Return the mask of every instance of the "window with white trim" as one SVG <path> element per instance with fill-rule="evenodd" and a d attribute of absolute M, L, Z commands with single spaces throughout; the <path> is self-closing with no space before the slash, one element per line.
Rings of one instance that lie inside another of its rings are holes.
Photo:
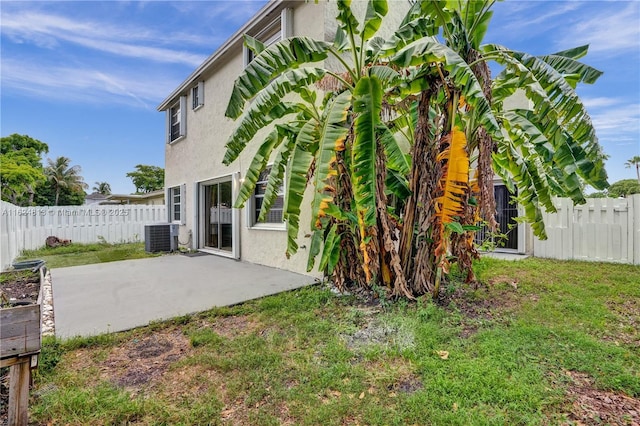
<path fill-rule="evenodd" d="M 180 185 L 169 189 L 170 222 L 182 222 L 182 204 L 184 194 Z"/>
<path fill-rule="evenodd" d="M 204 82 L 200 81 L 197 85 L 192 88 L 192 109 L 195 110 L 199 108 L 204 105 Z"/>
<path fill-rule="evenodd" d="M 167 111 L 167 141 L 170 143 L 175 141 L 186 135 L 186 96 L 181 96 L 178 101 L 173 104 Z"/>
<path fill-rule="evenodd" d="M 264 28 L 254 34 L 249 34 L 254 38 L 263 43 L 267 47 L 283 39 L 293 35 L 292 26 L 292 9 L 288 8 L 282 10 L 281 15 L 271 22 L 267 24 Z M 243 48 L 244 64 L 245 68 L 253 59 L 255 54 L 250 49 L 245 46 Z"/>
<path fill-rule="evenodd" d="M 251 219 L 252 225 L 269 224 L 276 224 L 283 225 L 284 197 L 284 190 L 282 184 L 279 189 L 277 197 L 272 204 L 263 221 L 259 221 L 260 211 L 262 207 L 270 173 L 272 167 L 268 167 L 260 173 L 252 198 L 252 215 Z"/>

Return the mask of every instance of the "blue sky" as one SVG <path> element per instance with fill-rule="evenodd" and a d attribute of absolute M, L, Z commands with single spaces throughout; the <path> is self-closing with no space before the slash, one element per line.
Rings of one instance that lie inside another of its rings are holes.
<path fill-rule="evenodd" d="M 65 155 L 82 168 L 82 174 L 91 188 L 97 180 L 109 182 L 114 193 L 132 193 L 135 189 L 127 175 L 138 163 L 164 167 L 164 115 L 156 110 L 157 105 L 223 42 L 263 6 L 264 1 L 47 1 L 34 2 L 1 0 L 1 57 L 0 132 L 3 137 L 13 133 L 27 134 L 48 144 L 50 158 Z M 534 54 L 550 53 L 585 44 L 591 44 L 589 56 L 582 60 L 606 72 L 594 86 L 580 86 L 578 91 L 591 115 L 604 151 L 611 157 L 606 164 L 610 182 L 635 177 L 634 170 L 624 168 L 624 162 L 640 152 L 640 1 L 538 1 L 508 0 L 494 5 L 495 16 L 485 40 Z"/>

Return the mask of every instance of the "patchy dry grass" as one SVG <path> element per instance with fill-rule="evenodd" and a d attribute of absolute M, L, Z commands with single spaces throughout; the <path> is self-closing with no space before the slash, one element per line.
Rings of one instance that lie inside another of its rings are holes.
<path fill-rule="evenodd" d="M 639 330 L 640 268 L 634 266 L 551 261 L 531 259 L 515 263 L 486 259 L 475 266 L 483 285 L 476 289 L 453 284 L 443 305 L 424 299 L 413 303 L 397 302 L 384 308 L 349 297 L 340 297 L 321 287 L 311 287 L 119 334 L 46 343 L 30 407 L 32 419 L 40 424 L 231 425 L 548 425 L 635 425 L 640 423 L 640 334 Z"/>

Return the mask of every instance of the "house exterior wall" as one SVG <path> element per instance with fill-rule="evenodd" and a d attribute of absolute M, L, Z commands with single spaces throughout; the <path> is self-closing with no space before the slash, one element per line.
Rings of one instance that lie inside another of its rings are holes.
<path fill-rule="evenodd" d="M 202 184 L 231 176 L 233 180 L 234 202 L 242 179 L 258 145 L 250 144 L 235 162 L 228 166 L 222 164 L 227 140 L 237 124 L 224 116 L 235 78 L 242 72 L 244 64 L 242 44 L 238 37 L 235 42 L 231 41 L 214 54 L 215 60 L 201 67 L 190 76 L 192 83 L 183 87 L 183 92 L 174 92 L 160 108 L 170 108 L 178 99 L 179 95 L 187 95 L 186 134 L 181 140 L 165 145 L 165 188 L 182 186 L 185 193 L 181 195 L 185 214 L 181 221 L 179 241 L 187 243 L 193 250 L 202 247 L 202 233 L 199 223 L 200 198 L 199 189 Z M 302 205 L 298 243 L 300 250 L 288 260 L 285 255 L 287 236 L 285 226 L 251 227 L 246 207 L 235 213 L 237 231 L 235 235 L 240 246 L 236 256 L 243 260 L 306 274 L 309 240 L 310 207 L 313 191 L 308 188 Z M 267 15 L 260 11 L 254 19 L 256 28 L 249 24 L 238 32 L 255 33 L 255 29 L 276 19 L 285 7 L 293 9 L 292 34 L 298 36 L 306 36 L 316 39 L 331 40 L 335 37 L 337 5 L 333 2 L 284 1 L 271 2 L 263 11 L 277 4 L 279 5 Z M 389 28 L 396 28 L 409 6 L 408 0 L 391 2 L 382 32 L 390 33 Z M 191 90 L 199 81 L 204 81 L 204 106 L 192 110 Z M 367 1 L 357 1 L 352 2 L 356 15 L 360 20 L 365 14 Z M 267 132 L 263 132 L 254 139 L 259 141 Z M 320 276 L 316 270 L 312 275 Z M 333 68 L 334 63 L 325 65 Z"/>

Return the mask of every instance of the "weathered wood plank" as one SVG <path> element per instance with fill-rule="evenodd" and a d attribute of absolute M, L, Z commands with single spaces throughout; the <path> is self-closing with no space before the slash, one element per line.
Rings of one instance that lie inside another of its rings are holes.
<path fill-rule="evenodd" d="M 28 423 L 28 403 L 30 376 L 31 372 L 30 363 L 30 357 L 22 358 L 23 362 L 10 366 L 10 384 L 8 409 L 8 425 L 26 426 Z"/>
<path fill-rule="evenodd" d="M 39 323 L 35 321 L 31 320 L 30 321 L 26 321 L 3 324 L 2 326 L 2 333 L 0 339 L 4 344 L 4 339 L 8 339 L 13 337 L 33 334 L 41 332 L 40 331 Z"/>
<path fill-rule="evenodd" d="M 0 358 L 22 355 L 28 353 L 37 352 L 41 346 L 41 305 L 29 305 L 0 309 Z"/>

